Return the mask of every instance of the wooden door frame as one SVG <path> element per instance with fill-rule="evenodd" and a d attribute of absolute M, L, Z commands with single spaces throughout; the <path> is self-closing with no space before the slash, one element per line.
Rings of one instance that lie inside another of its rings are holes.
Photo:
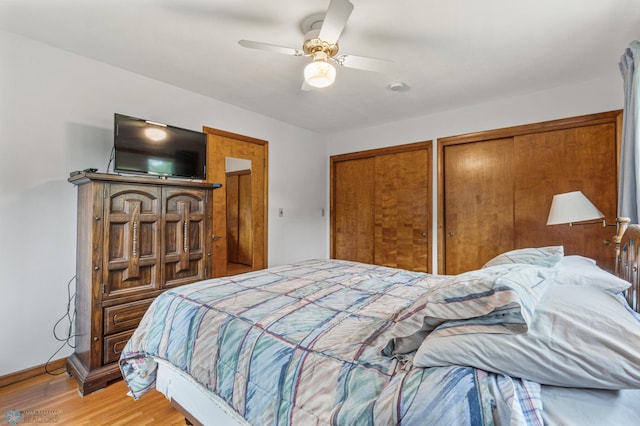
<path fill-rule="evenodd" d="M 595 125 L 613 122 L 616 126 L 616 170 L 611 172 L 619 176 L 623 110 L 618 110 L 610 111 L 542 122 L 478 132 L 441 138 L 437 139 L 438 145 L 437 150 L 438 166 L 437 176 L 438 186 L 437 202 L 438 266 L 437 274 L 445 274 L 445 208 L 444 203 L 445 199 L 444 188 L 444 150 L 445 146 L 520 136 L 530 134 L 574 128 L 589 125 Z"/>
<path fill-rule="evenodd" d="M 261 178 L 264 183 L 263 200 L 263 223 L 259 224 L 263 231 L 262 233 L 263 245 L 254 244 L 254 253 L 258 250 L 263 254 L 258 257 L 259 261 L 255 263 L 256 256 L 254 254 L 254 261 L 253 269 L 265 269 L 268 265 L 268 141 L 205 126 L 203 126 L 203 132 L 210 135 L 231 139 L 261 146 L 263 150 L 264 160 L 264 175 L 252 174 L 258 178 Z M 223 237 L 218 239 L 214 238 L 212 243 L 213 257 L 213 277 L 227 276 L 226 267 L 227 262 L 226 219 L 226 190 L 224 186 L 214 191 L 213 200 L 213 235 Z M 207 158 L 209 158 L 213 149 L 208 139 L 207 146 Z M 207 176 L 207 181 L 213 183 L 213 176 Z M 222 184 L 224 182 L 214 182 Z"/>

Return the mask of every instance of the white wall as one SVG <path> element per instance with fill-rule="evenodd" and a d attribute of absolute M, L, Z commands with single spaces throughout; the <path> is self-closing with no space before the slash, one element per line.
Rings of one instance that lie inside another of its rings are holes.
<path fill-rule="evenodd" d="M 171 86 L 5 32 L 0 32 L 0 191 L 0 376 L 44 363 L 61 345 L 52 336 L 53 323 L 65 313 L 67 304 L 67 283 L 75 273 L 76 188 L 66 181 L 70 171 L 92 167 L 106 171 L 113 137 L 113 113 L 118 112 L 197 130 L 204 125 L 269 141 L 269 265 L 275 265 L 312 257 L 323 257 L 327 251 L 327 224 L 320 212 L 325 205 L 327 163 L 323 144 L 317 134 Z M 72 353 L 68 347 L 54 356 L 54 360 Z M 286 214 L 280 218 L 276 213 L 281 206 Z"/>
<path fill-rule="evenodd" d="M 66 181 L 69 171 L 91 167 L 105 171 L 112 143 L 112 113 L 118 112 L 199 130 L 204 125 L 269 141 L 269 265 L 276 265 L 297 260 L 328 255 L 329 205 L 328 201 L 329 155 L 426 140 L 466 133 L 622 108 L 622 84 L 614 63 L 610 74 L 592 81 L 392 123 L 328 135 L 320 135 L 168 85 L 0 31 L 0 212 L 0 302 L 0 376 L 44 363 L 60 346 L 50 332 L 56 320 L 65 313 L 67 301 L 67 283 L 75 271 L 76 189 Z M 58 359 L 71 353 L 67 348 L 54 357 Z M 283 208 L 284 216 L 278 217 L 278 208 Z M 437 264 L 437 253 L 434 257 L 434 272 Z M 436 214 L 434 205 L 434 231 Z"/>
<path fill-rule="evenodd" d="M 433 141 L 433 205 L 432 241 L 433 247 L 432 272 L 436 273 L 438 260 L 437 245 L 437 139 L 450 136 L 576 116 L 622 109 L 624 100 L 623 93 L 623 84 L 616 63 L 611 63 L 611 72 L 594 80 L 576 83 L 571 85 L 485 103 L 425 116 L 417 117 L 372 127 L 352 130 L 325 136 L 328 156 L 381 147 L 429 140 Z M 328 169 L 325 177 L 329 179 Z"/>

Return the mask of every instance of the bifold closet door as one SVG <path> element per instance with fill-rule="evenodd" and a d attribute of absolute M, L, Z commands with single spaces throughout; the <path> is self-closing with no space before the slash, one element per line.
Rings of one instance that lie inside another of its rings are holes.
<path fill-rule="evenodd" d="M 374 264 L 374 211 L 375 207 L 374 180 L 375 157 L 365 158 L 335 162 L 333 174 L 334 183 L 334 258 Z"/>
<path fill-rule="evenodd" d="M 513 137 L 492 140 L 443 146 L 442 152 L 444 165 L 444 221 L 445 271 L 438 272 L 452 275 L 476 269 L 498 254 L 513 248 L 514 244 L 513 193 L 514 178 L 513 159 Z"/>
<path fill-rule="evenodd" d="M 430 151 L 429 149 L 375 156 L 375 264 L 423 272 L 430 270 L 428 250 L 431 236 L 431 224 L 429 211 L 431 207 Z"/>
<path fill-rule="evenodd" d="M 344 154 L 331 157 L 331 183 L 332 217 L 331 254 L 333 258 L 425 272 L 431 272 L 432 178 L 432 141 L 410 144 Z"/>

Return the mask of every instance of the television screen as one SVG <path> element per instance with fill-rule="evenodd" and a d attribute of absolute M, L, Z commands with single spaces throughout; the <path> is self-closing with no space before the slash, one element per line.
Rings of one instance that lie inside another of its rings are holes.
<path fill-rule="evenodd" d="M 206 137 L 204 133 L 153 122 L 120 114 L 115 114 L 114 127 L 114 171 L 128 173 L 138 173 L 174 177 L 200 179 L 204 180 L 206 176 Z"/>

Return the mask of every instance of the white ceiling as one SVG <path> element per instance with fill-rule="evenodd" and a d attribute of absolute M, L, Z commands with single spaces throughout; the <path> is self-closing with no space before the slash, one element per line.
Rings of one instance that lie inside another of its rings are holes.
<path fill-rule="evenodd" d="M 502 97 L 537 91 L 616 73 L 619 59 L 629 41 L 640 38 L 640 0 L 351 0 L 355 7 L 340 39 L 340 52 L 393 60 L 392 70 L 381 74 L 339 67 L 335 85 L 323 90 L 301 91 L 303 69 L 309 59 L 244 48 L 237 43 L 241 38 L 301 49 L 304 38 L 300 25 L 306 16 L 327 10 L 328 0 L 0 0 L 0 28 L 94 59 L 308 129 L 325 132 L 361 127 L 445 110 Z M 398 92 L 387 90 L 388 84 L 402 80 L 410 90 Z"/>

